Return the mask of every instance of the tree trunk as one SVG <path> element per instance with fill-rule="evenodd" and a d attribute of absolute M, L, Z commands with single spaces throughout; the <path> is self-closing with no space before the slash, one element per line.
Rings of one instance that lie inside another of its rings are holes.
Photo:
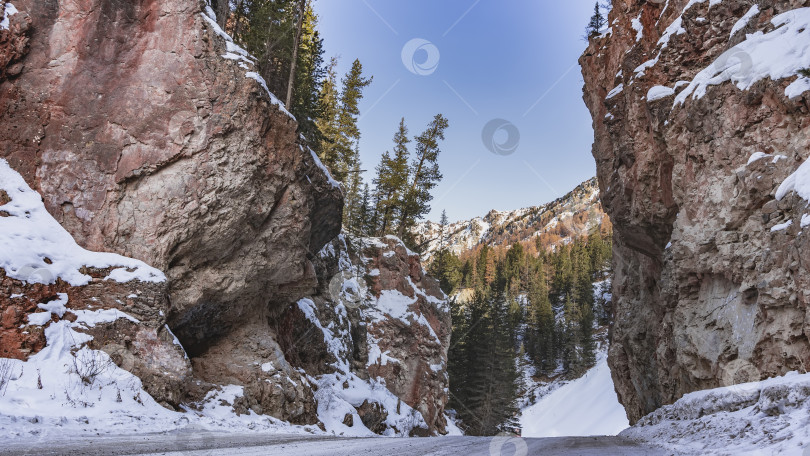
<path fill-rule="evenodd" d="M 225 31 L 227 23 L 229 17 L 230 9 L 229 4 L 229 0 L 212 0 L 211 4 L 214 11 L 216 15 L 218 25 Z"/>
<path fill-rule="evenodd" d="M 304 15 L 306 11 L 306 6 L 307 0 L 300 0 L 299 10 L 299 14 L 295 37 L 294 41 L 293 52 L 287 89 L 286 103 L 285 104 L 286 108 L 291 111 L 292 107 L 292 99 L 296 65 L 297 64 L 298 50 L 301 38 Z"/>

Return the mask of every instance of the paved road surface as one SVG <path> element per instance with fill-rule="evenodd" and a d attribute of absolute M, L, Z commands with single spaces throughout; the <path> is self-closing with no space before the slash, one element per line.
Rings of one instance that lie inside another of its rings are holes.
<path fill-rule="evenodd" d="M 291 435 L 255 434 L 231 434 L 200 431 L 196 432 L 183 431 L 173 433 L 132 436 L 109 436 L 89 438 L 71 438 L 54 442 L 30 442 L 16 441 L 0 443 L 0 454 L 45 456 L 50 455 L 152 455 L 227 456 L 231 455 L 260 456 L 274 455 L 293 456 L 384 456 L 455 455 L 470 456 L 555 455 L 602 456 L 671 455 L 675 454 L 657 448 L 642 446 L 621 437 L 569 437 L 534 439 L 465 437 L 411 438 L 347 438 Z"/>

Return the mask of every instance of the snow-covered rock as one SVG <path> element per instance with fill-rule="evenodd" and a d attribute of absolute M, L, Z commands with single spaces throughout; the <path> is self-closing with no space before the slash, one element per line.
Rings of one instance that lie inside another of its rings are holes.
<path fill-rule="evenodd" d="M 689 454 L 716 455 L 806 455 L 810 446 L 810 375 L 791 372 L 782 377 L 695 392 L 686 395 L 671 405 L 667 405 L 644 417 L 634 426 L 624 431 L 619 435 Z"/>

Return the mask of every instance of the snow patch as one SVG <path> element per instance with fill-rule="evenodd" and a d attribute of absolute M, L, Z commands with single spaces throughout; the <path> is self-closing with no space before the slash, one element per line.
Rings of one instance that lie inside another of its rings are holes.
<path fill-rule="evenodd" d="M 615 435 L 630 426 L 624 408 L 618 401 L 608 365 L 606 351 L 598 353 L 596 365 L 583 376 L 564 385 L 547 395 L 536 403 L 523 410 L 520 420 L 522 431 L 522 437 L 539 437 Z"/>
<path fill-rule="evenodd" d="M 748 90 L 757 82 L 766 78 L 777 80 L 794 76 L 802 69 L 810 66 L 810 7 L 795 9 L 778 15 L 770 22 L 777 28 L 769 33 L 758 32 L 747 35 L 746 40 L 725 52 L 706 68 L 697 74 L 691 83 L 676 97 L 674 106 L 683 104 L 688 98 L 699 99 L 705 95 L 708 87 L 731 81 L 741 90 Z M 786 91 L 786 96 L 791 97 L 808 86 L 804 81 L 795 86 L 791 84 Z"/>
<path fill-rule="evenodd" d="M 641 22 L 641 14 L 639 14 L 639 16 L 631 21 L 631 25 L 632 27 L 636 32 L 636 42 L 640 41 L 643 37 L 643 25 Z"/>
<path fill-rule="evenodd" d="M 768 157 L 772 156 L 771 155 L 764 152 L 756 152 L 751 155 L 751 156 L 748 161 L 746 166 L 750 165 L 755 162 L 761 159 Z"/>
<path fill-rule="evenodd" d="M 671 96 L 675 94 L 675 89 L 664 86 L 655 86 L 650 88 L 647 94 L 647 101 L 649 102 L 654 101 L 665 98 Z"/>
<path fill-rule="evenodd" d="M 730 38 L 732 37 L 739 31 L 746 27 L 752 18 L 759 14 L 760 10 L 758 5 L 754 4 L 742 18 L 735 23 L 731 30 L 730 34 Z"/>
<path fill-rule="evenodd" d="M 773 226 L 770 231 L 772 232 L 776 232 L 785 230 L 791 226 L 792 226 L 793 222 L 792 220 L 787 221 L 787 222 Z"/>
<path fill-rule="evenodd" d="M 610 99 L 614 97 L 623 91 L 624 87 L 625 86 L 621 83 L 609 92 L 605 99 L 607 100 Z"/>
<path fill-rule="evenodd" d="M 315 152 L 310 148 L 309 151 L 316 165 L 326 176 L 328 181 L 332 187 L 336 188 L 341 189 L 340 184 L 334 179 L 329 171 L 326 167 L 321 161 Z"/>
<path fill-rule="evenodd" d="M 46 210 L 40 194 L 30 188 L 21 175 L 12 169 L 6 160 L 0 158 L 0 189 L 5 191 L 11 201 L 0 207 L 8 216 L 0 217 L 0 268 L 4 269 L 9 277 L 31 283 L 53 284 L 58 277 L 74 286 L 82 286 L 90 282 L 91 277 L 79 271 L 85 266 L 102 269 L 115 268 L 105 279 L 123 283 L 134 280 L 146 282 L 162 282 L 166 280 L 164 273 L 140 261 L 111 253 L 88 251 L 77 245 L 73 238 Z"/>
<path fill-rule="evenodd" d="M 785 179 L 778 189 L 775 196 L 777 200 L 782 200 L 789 192 L 794 191 L 801 197 L 807 201 L 810 201 L 810 159 L 808 159 L 793 173 Z"/>

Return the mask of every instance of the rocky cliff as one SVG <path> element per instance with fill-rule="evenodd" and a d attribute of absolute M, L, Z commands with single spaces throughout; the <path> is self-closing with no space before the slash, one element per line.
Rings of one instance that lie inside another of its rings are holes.
<path fill-rule="evenodd" d="M 692 391 L 775 376 L 810 366 L 810 313 L 810 278 L 807 173 L 797 169 L 810 157 L 810 74 L 802 70 L 810 67 L 810 5 L 807 1 L 680 0 L 656 1 L 614 0 L 606 30 L 592 36 L 580 61 L 585 82 L 584 99 L 593 116 L 595 139 L 593 151 L 597 164 L 601 200 L 614 225 L 614 320 L 609 360 L 617 392 L 632 422 Z"/>
<path fill-rule="evenodd" d="M 20 176 L 59 227 L 83 249 L 117 253 L 153 265 L 165 280 L 146 286 L 136 279 L 112 283 L 114 272 L 88 262 L 74 265 L 83 280 L 73 281 L 56 269 L 49 255 L 32 256 L 24 267 L 10 249 L 0 253 L 0 305 L 3 315 L 0 354 L 24 360 L 43 349 L 49 329 L 90 309 L 122 312 L 132 318 L 115 318 L 94 329 L 89 348 L 106 351 L 117 365 L 140 376 L 146 390 L 165 406 L 201 408 L 218 390 L 239 391 L 227 404 L 237 413 L 267 415 L 296 424 L 319 424 L 328 431 L 355 429 L 392 434 L 444 432 L 445 367 L 450 325 L 443 295 L 422 271 L 418 258 L 391 244 L 367 254 L 319 255 L 340 233 L 343 199 L 341 189 L 311 151 L 301 144 L 296 123 L 255 71 L 255 60 L 220 29 L 205 2 L 195 0 L 131 1 L 93 0 L 79 4 L 59 1 L 0 0 L 0 158 L 8 162 L 8 176 Z M 353 271 L 385 249 L 392 251 L 375 270 L 393 272 L 376 280 L 373 289 L 359 298 L 370 307 L 384 290 L 397 288 L 414 301 L 398 314 L 346 309 L 329 289 L 332 278 Z M 50 321 L 37 316 L 65 293 L 70 304 Z M 0 216 L 8 217 L 16 203 L 13 185 L 0 195 Z M 361 391 L 384 391 L 358 403 L 354 397 L 333 398 L 339 390 Z M 377 366 L 364 363 L 370 347 L 378 347 Z M 159 379 L 161 372 L 171 372 L 169 385 Z M 414 342 L 426 335 L 436 336 L 421 345 Z M 395 352 L 398 362 L 382 359 Z M 25 211 L 10 214 L 25 219 Z"/>

